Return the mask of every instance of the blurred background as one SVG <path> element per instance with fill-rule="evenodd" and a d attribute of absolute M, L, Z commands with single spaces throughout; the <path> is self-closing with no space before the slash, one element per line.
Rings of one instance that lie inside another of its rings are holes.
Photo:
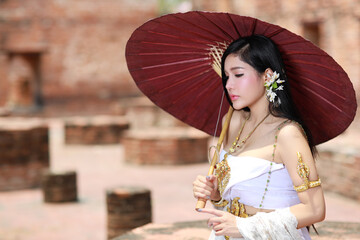
<path fill-rule="evenodd" d="M 344 69 L 350 77 L 358 97 L 360 85 L 360 2 L 355 0 L 120 0 L 0 0 L 0 239 L 106 239 L 111 231 L 117 228 L 108 223 L 116 218 L 109 218 L 108 190 L 118 186 L 143 186 L 151 191 L 152 207 L 152 223 L 167 223 L 205 219 L 193 211 L 196 202 L 192 196 L 191 184 L 197 175 L 207 173 L 207 144 L 212 144 L 212 138 L 185 126 L 147 101 L 133 82 L 127 68 L 125 58 L 125 46 L 132 32 L 146 21 L 164 14 L 196 10 L 229 12 L 252 17 L 280 25 L 308 39 L 332 56 Z M 354 122 L 346 132 L 337 138 L 319 146 L 320 156 L 318 162 L 320 176 L 324 182 L 328 207 L 327 221 L 360 222 L 360 186 L 359 123 L 356 117 Z M 51 177 L 67 177 L 68 170 L 76 174 L 75 188 L 68 182 L 61 194 L 50 193 L 46 195 Z M 188 157 L 182 153 L 198 151 L 195 157 Z"/>

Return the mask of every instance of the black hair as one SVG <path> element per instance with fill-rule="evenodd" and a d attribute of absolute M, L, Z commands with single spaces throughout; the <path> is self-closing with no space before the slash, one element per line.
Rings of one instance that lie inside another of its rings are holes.
<path fill-rule="evenodd" d="M 280 52 L 274 42 L 265 36 L 259 35 L 252 35 L 247 37 L 242 37 L 232 42 L 225 51 L 222 57 L 221 65 L 222 81 L 226 97 L 232 107 L 233 106 L 226 88 L 226 85 L 228 78 L 225 73 L 224 67 L 225 59 L 231 54 L 238 55 L 241 61 L 243 61 L 251 66 L 260 74 L 264 73 L 266 69 L 270 68 L 272 71 L 276 71 L 280 75 L 280 79 L 285 80 L 282 91 L 277 91 L 275 101 L 280 100 L 282 104 L 277 104 L 269 103 L 269 112 L 276 117 L 282 117 L 299 123 L 302 127 L 306 135 L 308 143 L 313 155 L 315 155 L 316 151 L 312 136 L 310 131 L 302 120 L 300 115 L 292 99 L 290 89 L 290 83 L 287 78 L 284 64 Z M 250 110 L 248 108 L 244 108 L 245 112 Z"/>

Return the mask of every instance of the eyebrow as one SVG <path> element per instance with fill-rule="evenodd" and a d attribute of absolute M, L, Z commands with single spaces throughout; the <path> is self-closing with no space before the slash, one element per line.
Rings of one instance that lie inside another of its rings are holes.
<path fill-rule="evenodd" d="M 245 68 L 239 66 L 237 67 L 233 67 L 229 70 L 243 69 Z"/>
<path fill-rule="evenodd" d="M 231 71 L 239 69 L 244 69 L 244 67 L 238 66 L 237 67 L 233 67 L 230 69 Z M 226 73 L 227 73 L 226 69 L 225 72 Z"/>

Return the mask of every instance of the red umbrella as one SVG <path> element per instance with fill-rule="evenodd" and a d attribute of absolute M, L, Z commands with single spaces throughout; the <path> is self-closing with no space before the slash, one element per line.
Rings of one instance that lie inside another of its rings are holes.
<path fill-rule="evenodd" d="M 175 117 L 192 126 L 210 134 L 214 134 L 220 103 L 223 96 L 223 90 L 221 79 L 212 68 L 214 58 L 211 54 L 212 49 L 225 49 L 228 44 L 242 36 L 257 34 L 264 35 L 276 43 L 282 55 L 286 68 L 286 72 L 292 88 L 292 94 L 295 102 L 305 123 L 311 131 L 316 144 L 324 142 L 340 134 L 347 128 L 354 118 L 357 106 L 353 86 L 346 73 L 330 56 L 307 40 L 279 26 L 264 22 L 254 18 L 225 13 L 205 12 L 193 11 L 191 12 L 165 15 L 147 22 L 134 31 L 126 46 L 126 58 L 129 70 L 139 89 L 151 100 L 157 105 Z M 225 114 L 229 105 L 226 100 L 221 111 L 221 117 Z M 220 133 L 218 129 L 216 136 Z"/>

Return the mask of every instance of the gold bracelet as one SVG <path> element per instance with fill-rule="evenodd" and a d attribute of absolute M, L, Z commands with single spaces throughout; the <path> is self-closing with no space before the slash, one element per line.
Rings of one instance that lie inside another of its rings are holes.
<path fill-rule="evenodd" d="M 222 198 L 218 201 L 211 200 L 211 203 L 216 207 L 225 207 L 228 203 L 228 201 Z"/>
<path fill-rule="evenodd" d="M 298 186 L 294 186 L 295 191 L 298 192 L 302 192 L 310 188 L 314 188 L 320 186 L 321 184 L 321 179 L 319 178 L 318 180 L 314 181 L 309 181 L 308 184 L 303 184 Z"/>
<path fill-rule="evenodd" d="M 310 181 L 309 184 L 309 188 L 314 188 L 321 185 L 321 179 L 319 178 L 318 180 L 314 181 Z"/>

